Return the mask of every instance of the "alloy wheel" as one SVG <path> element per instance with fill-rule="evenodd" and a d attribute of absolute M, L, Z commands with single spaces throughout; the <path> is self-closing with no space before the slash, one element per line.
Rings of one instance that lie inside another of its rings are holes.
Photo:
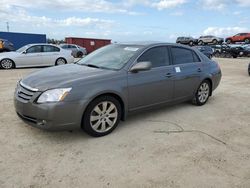
<path fill-rule="evenodd" d="M 110 101 L 102 101 L 102 102 L 95 106 L 92 111 L 90 115 L 90 124 L 93 130 L 100 133 L 103 133 L 108 131 L 116 124 L 118 116 L 118 111 L 116 106 Z"/>
<path fill-rule="evenodd" d="M 66 62 L 63 58 L 59 58 L 56 62 L 56 65 L 62 65 L 66 64 Z"/>
<path fill-rule="evenodd" d="M 1 61 L 1 67 L 5 69 L 11 69 L 13 66 L 13 62 L 12 61 L 8 59 L 5 59 Z"/>
<path fill-rule="evenodd" d="M 210 88 L 208 84 L 208 83 L 205 82 L 201 84 L 198 91 L 198 98 L 201 103 L 205 103 L 209 96 Z"/>

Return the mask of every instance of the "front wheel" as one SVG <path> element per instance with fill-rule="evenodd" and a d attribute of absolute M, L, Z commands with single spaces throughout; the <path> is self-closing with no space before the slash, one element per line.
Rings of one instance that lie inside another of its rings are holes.
<path fill-rule="evenodd" d="M 249 44 L 250 40 L 250 39 L 246 39 L 243 41 L 247 44 Z"/>
<path fill-rule="evenodd" d="M 194 102 L 192 103 L 198 106 L 201 106 L 205 104 L 208 100 L 210 95 L 211 89 L 211 85 L 209 81 L 208 80 L 204 80 L 200 85 L 194 97 L 192 102 Z"/>
<path fill-rule="evenodd" d="M 12 60 L 8 59 L 3 59 L 2 61 L 1 59 L 0 66 L 1 68 L 6 69 L 11 69 L 15 67 L 14 62 Z"/>
<path fill-rule="evenodd" d="M 90 103 L 85 112 L 83 118 L 83 123 L 82 127 L 86 133 L 92 136 L 97 137 L 104 136 L 112 132 L 117 126 L 121 118 L 121 106 L 118 100 L 113 97 L 109 96 L 103 96 L 96 99 Z"/>

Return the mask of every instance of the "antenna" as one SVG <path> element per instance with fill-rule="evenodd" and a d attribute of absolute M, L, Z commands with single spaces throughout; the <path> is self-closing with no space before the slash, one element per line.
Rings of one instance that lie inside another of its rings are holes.
<path fill-rule="evenodd" d="M 7 32 L 9 32 L 9 22 L 6 22 Z"/>

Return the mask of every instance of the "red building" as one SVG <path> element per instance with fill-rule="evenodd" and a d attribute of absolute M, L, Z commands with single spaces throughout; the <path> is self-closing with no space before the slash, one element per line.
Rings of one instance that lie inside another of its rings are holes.
<path fill-rule="evenodd" d="M 111 40 L 109 39 L 102 39 L 86 38 L 69 37 L 66 37 L 65 40 L 67 44 L 75 44 L 86 48 L 87 49 L 87 53 L 89 53 L 103 46 L 107 45 L 111 43 Z"/>

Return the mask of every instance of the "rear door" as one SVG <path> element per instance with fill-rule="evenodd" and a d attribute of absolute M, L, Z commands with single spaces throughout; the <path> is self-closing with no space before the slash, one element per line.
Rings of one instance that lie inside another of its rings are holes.
<path fill-rule="evenodd" d="M 171 54 L 174 72 L 174 98 L 175 100 L 179 100 L 187 98 L 192 97 L 196 91 L 199 85 L 202 71 L 202 65 L 201 61 L 197 55 L 193 50 L 185 48 L 179 47 L 171 47 Z"/>
<path fill-rule="evenodd" d="M 42 52 L 43 64 L 44 66 L 48 66 L 55 65 L 57 59 L 60 55 L 60 48 L 50 45 L 43 45 L 43 54 Z"/>
<path fill-rule="evenodd" d="M 140 56 L 137 60 L 137 62 L 148 61 L 152 62 L 152 66 L 151 70 L 138 72 L 136 73 L 128 72 L 129 102 L 129 110 L 133 110 L 162 103 L 172 100 L 173 96 L 173 78 L 172 80 L 173 70 L 170 64 L 169 53 L 167 46 L 160 46 L 154 47 L 149 49 Z"/>

